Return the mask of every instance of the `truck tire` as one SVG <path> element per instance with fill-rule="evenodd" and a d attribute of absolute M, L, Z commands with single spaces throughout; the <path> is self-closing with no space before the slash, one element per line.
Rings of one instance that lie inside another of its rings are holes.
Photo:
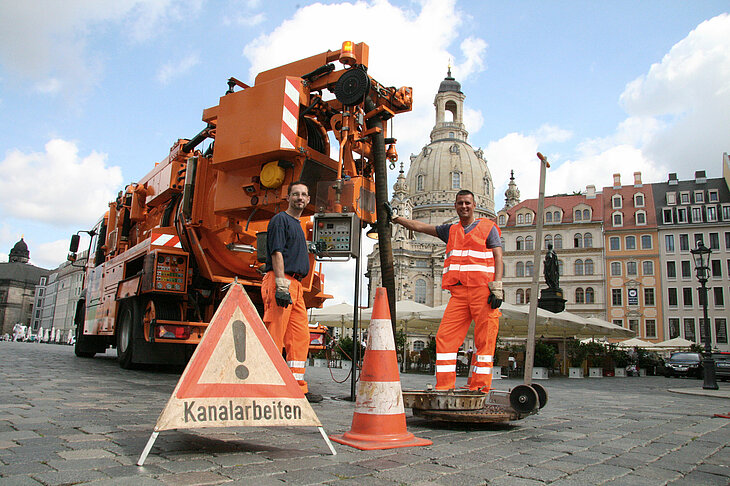
<path fill-rule="evenodd" d="M 96 347 L 91 336 L 85 336 L 83 333 L 85 309 L 85 301 L 78 301 L 74 321 L 76 326 L 74 352 L 77 357 L 86 358 L 93 358 L 96 353 Z"/>
<path fill-rule="evenodd" d="M 135 329 L 140 321 L 140 305 L 138 299 L 132 298 L 121 302 L 117 320 L 116 333 L 118 361 L 121 368 L 126 369 L 131 369 L 135 368 L 135 364 L 132 360 L 134 352 L 135 340 Z"/>

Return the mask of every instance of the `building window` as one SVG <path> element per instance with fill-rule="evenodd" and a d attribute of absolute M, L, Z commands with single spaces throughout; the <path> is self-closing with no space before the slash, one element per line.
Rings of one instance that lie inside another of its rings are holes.
<path fill-rule="evenodd" d="M 460 179 L 461 173 L 459 172 L 452 172 L 452 189 L 460 189 L 461 187 Z"/>
<path fill-rule="evenodd" d="M 544 243 L 546 250 L 548 247 L 548 245 L 552 245 L 553 241 L 552 235 L 548 234 L 546 234 L 544 239 Z"/>
<path fill-rule="evenodd" d="M 629 319 L 629 329 L 635 332 L 638 337 L 639 334 L 639 320 L 637 319 Z"/>
<path fill-rule="evenodd" d="M 724 318 L 715 318 L 715 330 L 716 342 L 719 344 L 728 344 L 727 328 L 726 319 Z"/>
<path fill-rule="evenodd" d="M 527 224 L 531 224 L 532 222 L 532 213 L 528 213 L 526 214 L 525 215 L 525 223 Z"/>
<path fill-rule="evenodd" d="M 719 200 L 718 191 L 716 190 L 709 190 L 708 193 L 708 201 L 712 203 L 720 201 Z"/>
<path fill-rule="evenodd" d="M 585 275 L 593 275 L 594 273 L 594 264 L 592 259 L 586 259 L 584 263 L 584 271 Z"/>
<path fill-rule="evenodd" d="M 412 345 L 413 351 L 419 351 L 419 352 L 425 349 L 425 342 L 421 340 L 415 340 Z"/>
<path fill-rule="evenodd" d="M 671 307 L 677 307 L 678 305 L 678 296 L 677 289 L 675 288 L 668 288 L 668 305 Z"/>
<path fill-rule="evenodd" d="M 499 218 L 499 226 L 505 226 L 506 222 L 506 218 L 504 215 L 500 215 Z"/>
<path fill-rule="evenodd" d="M 652 239 L 651 235 L 642 235 L 641 238 L 641 245 L 642 249 L 651 249 L 653 245 L 652 244 Z"/>
<path fill-rule="evenodd" d="M 616 325 L 620 327 L 624 327 L 623 324 L 623 319 L 613 319 L 612 322 L 615 326 Z"/>
<path fill-rule="evenodd" d="M 675 251 L 674 240 L 674 235 L 668 234 L 669 235 L 665 235 L 665 251 L 668 252 L 673 252 Z"/>
<path fill-rule="evenodd" d="M 427 282 L 423 279 L 418 279 L 415 281 L 414 292 L 414 298 L 415 302 L 425 304 L 426 302 L 426 292 Z"/>
<path fill-rule="evenodd" d="M 691 265 L 690 261 L 685 260 L 681 262 L 681 266 L 682 278 L 686 279 L 691 278 Z"/>
<path fill-rule="evenodd" d="M 628 250 L 632 250 L 636 249 L 636 237 L 632 235 L 630 235 L 625 237 L 625 249 Z"/>
<path fill-rule="evenodd" d="M 722 287 L 714 287 L 713 290 L 714 303 L 715 307 L 724 307 L 724 292 Z"/>
<path fill-rule="evenodd" d="M 646 319 L 645 322 L 645 337 L 650 338 L 655 338 L 657 337 L 656 332 L 656 320 L 652 319 Z"/>
<path fill-rule="evenodd" d="M 575 261 L 574 267 L 575 275 L 583 275 L 583 262 L 580 258 Z"/>
<path fill-rule="evenodd" d="M 554 211 L 553 214 L 553 222 L 558 223 L 562 220 L 560 211 Z M 730 206 L 728 209 L 730 210 Z"/>
<path fill-rule="evenodd" d="M 581 221 L 582 217 L 582 213 L 581 210 L 577 209 L 574 212 L 574 221 L 577 222 Z"/>
<path fill-rule="evenodd" d="M 698 223 L 702 222 L 702 208 L 700 207 L 693 207 L 692 210 L 692 222 L 694 223 Z"/>
<path fill-rule="evenodd" d="M 517 224 L 524 224 L 524 218 L 523 214 L 518 214 L 517 217 Z"/>
<path fill-rule="evenodd" d="M 668 319 L 669 327 L 669 335 L 670 339 L 674 339 L 675 338 L 680 337 L 680 330 L 679 319 L 677 318 L 670 318 Z"/>
<path fill-rule="evenodd" d="M 653 261 L 643 261 L 642 264 L 642 274 L 645 276 L 649 276 L 654 275 L 654 272 Z"/>
<path fill-rule="evenodd" d="M 558 261 L 558 265 L 559 275 L 560 276 L 564 275 L 564 265 L 563 261 L 559 259 Z"/>
<path fill-rule="evenodd" d="M 680 251 L 687 252 L 689 251 L 689 243 L 688 234 L 680 234 L 679 237 L 680 247 Z"/>
<path fill-rule="evenodd" d="M 531 293 L 531 289 L 527 288 L 529 289 L 525 289 L 525 303 L 530 303 Z"/>
<path fill-rule="evenodd" d="M 516 277 L 524 277 L 524 266 L 523 262 L 517 262 L 516 265 Z"/>
<path fill-rule="evenodd" d="M 688 222 L 687 215 L 687 209 L 685 208 L 677 208 L 677 223 L 686 223 Z"/>
<path fill-rule="evenodd" d="M 532 236 L 526 236 L 525 239 L 525 250 L 534 250 L 534 240 Z"/>
<path fill-rule="evenodd" d="M 637 225 L 646 225 L 646 213 L 643 211 L 637 211 L 635 215 Z"/>
<path fill-rule="evenodd" d="M 593 247 L 592 240 L 592 234 L 590 233 L 585 233 L 583 236 L 583 243 L 585 248 L 591 248 Z"/>
<path fill-rule="evenodd" d="M 681 192 L 680 195 L 680 200 L 681 204 L 689 204 L 690 202 L 690 197 L 689 192 Z"/>
<path fill-rule="evenodd" d="M 721 260 L 717 259 L 719 260 L 713 260 L 711 261 L 711 265 L 712 277 L 714 277 L 718 278 L 722 277 L 722 273 Z"/>
<path fill-rule="evenodd" d="M 626 262 L 626 272 L 628 276 L 636 276 L 638 273 L 638 266 L 636 261 L 630 261 Z"/>
<path fill-rule="evenodd" d="M 611 272 L 611 276 L 620 276 L 621 274 L 621 262 L 611 262 L 610 266 Z"/>
<path fill-rule="evenodd" d="M 545 222 L 548 223 L 552 223 L 552 213 L 551 211 L 547 211 L 545 214 Z"/>
<path fill-rule="evenodd" d="M 588 304 L 594 304 L 595 302 L 595 292 L 593 288 L 589 287 L 585 289 L 585 302 Z"/>
<path fill-rule="evenodd" d="M 692 290 L 692 288 L 688 288 L 686 287 L 684 288 L 683 289 L 683 305 L 686 307 L 692 307 L 693 303 Z"/>
<path fill-rule="evenodd" d="M 583 246 L 582 243 L 582 234 L 578 233 L 577 232 L 574 236 L 574 248 L 580 248 Z"/>
<path fill-rule="evenodd" d="M 676 279 L 676 262 L 672 261 L 667 261 L 666 264 L 667 274 L 667 278 L 672 279 Z"/>
<path fill-rule="evenodd" d="M 584 209 L 583 212 L 583 221 L 590 221 L 591 219 L 590 210 L 588 209 Z"/>
<path fill-rule="evenodd" d="M 725 248 L 726 250 L 730 250 L 730 232 L 725 232 Z"/>
<path fill-rule="evenodd" d="M 516 304 L 524 304 L 524 292 L 522 289 L 518 289 L 516 292 Z"/>
<path fill-rule="evenodd" d="M 644 196 L 645 195 L 638 193 L 634 195 L 634 203 L 635 207 L 644 207 Z"/>
<path fill-rule="evenodd" d="M 696 333 L 695 322 L 693 318 L 684 318 L 684 329 L 685 339 L 691 341 L 696 342 Z"/>
<path fill-rule="evenodd" d="M 709 236 L 709 242 L 710 246 L 709 246 L 711 250 L 719 250 L 720 246 L 719 241 L 719 234 L 717 233 L 710 233 Z"/>
<path fill-rule="evenodd" d="M 610 250 L 620 250 L 620 238 L 616 236 L 613 236 L 609 238 L 609 246 Z"/>
<path fill-rule="evenodd" d="M 519 251 L 523 250 L 524 248 L 524 238 L 520 236 L 516 238 L 516 250 Z"/>
<path fill-rule="evenodd" d="M 647 306 L 655 306 L 655 289 L 653 288 L 644 288 L 644 305 Z"/>
<path fill-rule="evenodd" d="M 620 195 L 614 195 L 612 198 L 612 208 L 614 209 L 618 209 L 622 208 L 622 199 Z"/>
<path fill-rule="evenodd" d="M 618 212 L 617 212 L 613 214 L 613 226 L 622 226 L 623 224 L 623 217 L 622 213 Z"/>
<path fill-rule="evenodd" d="M 623 306 L 622 305 L 622 289 L 613 289 L 611 290 L 612 300 L 612 306 L 617 307 Z"/>
<path fill-rule="evenodd" d="M 563 247 L 562 240 L 562 236 L 558 234 L 554 236 L 554 247 L 557 251 L 557 249 L 562 249 Z"/>
<path fill-rule="evenodd" d="M 663 223 L 666 224 L 672 224 L 673 220 L 672 215 L 672 210 L 670 209 L 663 209 L 662 213 L 663 219 Z"/>
<path fill-rule="evenodd" d="M 424 175 L 420 174 L 417 177 L 417 190 L 419 191 L 423 191 L 424 189 Z"/>
<path fill-rule="evenodd" d="M 704 203 L 704 195 L 703 191 L 695 191 L 694 194 L 694 199 L 696 204 L 703 203 Z"/>
<path fill-rule="evenodd" d="M 723 221 L 730 221 L 730 205 L 726 205 L 722 206 L 722 213 Z"/>
<path fill-rule="evenodd" d="M 706 209 L 707 221 L 710 222 L 716 222 L 717 220 L 717 208 L 714 206 L 707 206 Z"/>
<path fill-rule="evenodd" d="M 525 264 L 525 276 L 527 276 L 529 277 L 533 275 L 533 262 L 531 261 L 527 261 Z"/>
<path fill-rule="evenodd" d="M 581 304 L 585 303 L 584 293 L 583 289 L 579 287 L 579 288 L 576 289 L 575 294 L 575 303 L 577 304 Z"/>
<path fill-rule="evenodd" d="M 672 192 L 668 192 L 667 194 L 666 192 L 666 201 L 668 205 L 675 205 L 676 203 L 676 193 Z"/>
<path fill-rule="evenodd" d="M 704 244 L 704 240 L 703 235 L 702 233 L 695 233 L 694 236 L 694 243 L 696 248 L 699 244 Z"/>

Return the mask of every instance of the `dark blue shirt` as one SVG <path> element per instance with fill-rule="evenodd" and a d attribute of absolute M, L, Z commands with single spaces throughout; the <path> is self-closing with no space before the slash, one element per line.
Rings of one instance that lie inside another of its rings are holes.
<path fill-rule="evenodd" d="M 265 271 L 273 271 L 271 255 L 275 252 L 280 252 L 283 256 L 285 273 L 290 275 L 297 274 L 303 277 L 309 273 L 309 259 L 305 235 L 299 221 L 284 211 L 278 213 L 270 220 L 267 230 L 267 247 Z"/>
<path fill-rule="evenodd" d="M 490 249 L 495 248 L 502 247 L 500 235 L 496 225 L 495 225 L 490 232 L 486 241 L 486 248 Z M 436 226 L 437 237 L 445 243 L 448 243 L 449 232 L 452 224 L 445 224 Z M 464 233 L 467 234 L 478 225 L 479 220 L 475 220 L 472 224 L 464 228 Z M 456 225 L 461 223 L 452 223 Z"/>

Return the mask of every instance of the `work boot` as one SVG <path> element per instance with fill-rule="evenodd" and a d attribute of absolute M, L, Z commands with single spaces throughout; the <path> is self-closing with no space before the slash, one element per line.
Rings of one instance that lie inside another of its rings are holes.
<path fill-rule="evenodd" d="M 318 403 L 322 401 L 323 401 L 323 396 L 312 392 L 308 392 L 304 394 L 306 398 L 309 403 Z"/>

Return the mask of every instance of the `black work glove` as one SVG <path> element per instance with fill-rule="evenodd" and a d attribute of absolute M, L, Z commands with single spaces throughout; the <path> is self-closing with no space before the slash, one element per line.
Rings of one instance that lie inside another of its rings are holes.
<path fill-rule="evenodd" d="M 491 309 L 496 309 L 500 307 L 503 301 L 502 299 L 498 299 L 494 294 L 490 294 L 488 298 L 488 304 L 493 308 Z"/>
<path fill-rule="evenodd" d="M 493 281 L 489 283 L 490 294 L 488 298 L 488 304 L 494 309 L 499 308 L 503 302 L 504 294 L 501 281 Z"/>
<path fill-rule="evenodd" d="M 276 286 L 275 299 L 278 306 L 286 308 L 293 303 L 291 297 L 289 290 L 289 280 L 285 278 L 276 278 Z"/>

